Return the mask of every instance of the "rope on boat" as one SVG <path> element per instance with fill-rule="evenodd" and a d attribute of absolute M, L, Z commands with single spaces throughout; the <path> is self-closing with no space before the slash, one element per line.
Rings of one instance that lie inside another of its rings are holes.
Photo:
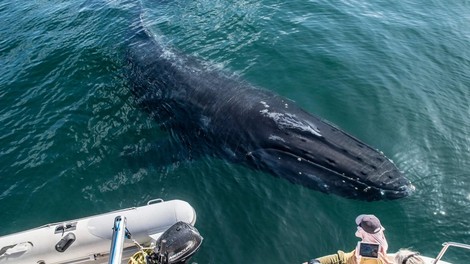
<path fill-rule="evenodd" d="M 151 255 L 154 251 L 155 246 L 151 247 L 144 247 L 137 242 L 136 240 L 132 239 L 133 243 L 140 249 L 129 258 L 128 264 L 147 264 L 147 257 Z"/>

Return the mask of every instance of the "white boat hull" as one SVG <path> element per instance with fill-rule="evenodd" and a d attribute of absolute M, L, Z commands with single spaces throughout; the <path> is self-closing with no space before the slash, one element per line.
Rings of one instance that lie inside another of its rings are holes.
<path fill-rule="evenodd" d="M 133 239 L 142 245 L 148 245 L 156 240 L 161 234 L 178 221 L 182 221 L 194 225 L 196 218 L 196 214 L 193 208 L 186 202 L 179 200 L 163 201 L 139 207 L 130 208 L 94 216 L 68 221 L 50 224 L 22 232 L 0 237 L 0 264 L 6 263 L 10 264 L 23 263 L 52 264 L 79 263 L 107 263 L 113 231 L 113 224 L 116 216 L 124 216 L 127 220 L 127 227 L 131 234 Z M 123 263 L 127 263 L 127 259 L 138 250 L 130 239 L 126 239 L 124 243 Z M 63 241 L 62 245 L 70 244 L 61 252 L 61 246 L 56 247 L 61 239 L 72 237 L 76 238 Z"/>

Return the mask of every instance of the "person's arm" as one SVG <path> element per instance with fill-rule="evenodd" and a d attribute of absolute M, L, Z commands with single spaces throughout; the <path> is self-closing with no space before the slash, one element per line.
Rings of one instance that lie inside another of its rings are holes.
<path fill-rule="evenodd" d="M 348 253 L 344 253 L 344 252 L 340 250 L 335 254 L 333 254 L 325 256 L 310 260 L 309 262 L 305 262 L 302 264 L 346 264 L 349 258 L 351 258 L 353 252 Z"/>
<path fill-rule="evenodd" d="M 394 261 L 390 259 L 387 255 L 382 253 L 381 251 L 379 254 L 381 261 L 382 259 L 383 264 L 393 264 L 394 262 Z"/>

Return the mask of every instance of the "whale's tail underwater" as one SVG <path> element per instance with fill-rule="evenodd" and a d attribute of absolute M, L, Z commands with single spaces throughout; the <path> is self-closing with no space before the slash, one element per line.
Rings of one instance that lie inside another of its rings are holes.
<path fill-rule="evenodd" d="M 394 164 L 380 152 L 369 146 L 335 126 L 301 109 L 291 101 L 265 89 L 261 89 L 200 61 L 193 57 L 184 55 L 164 46 L 142 26 L 136 25 L 135 32 L 129 42 L 126 71 L 128 79 L 137 104 L 148 113 L 165 129 L 178 136 L 186 147 L 201 150 L 208 154 L 246 165 L 289 180 L 312 189 L 356 199 L 367 200 L 395 199 L 407 196 L 414 190 L 413 185 L 402 175 Z"/>

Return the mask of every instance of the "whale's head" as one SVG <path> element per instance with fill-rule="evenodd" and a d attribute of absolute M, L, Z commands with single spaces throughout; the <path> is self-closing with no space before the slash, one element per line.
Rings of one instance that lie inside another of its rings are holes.
<path fill-rule="evenodd" d="M 403 198 L 413 191 L 414 187 L 409 180 L 405 178 L 392 161 L 382 153 L 370 147 L 359 140 L 336 127 L 302 110 L 286 104 L 280 105 L 275 103 L 261 102 L 261 106 L 256 111 L 257 117 L 254 132 L 259 140 L 257 145 L 247 152 L 246 158 L 257 167 L 289 180 L 326 193 L 331 193 L 350 198 L 370 201 L 375 200 Z"/>

